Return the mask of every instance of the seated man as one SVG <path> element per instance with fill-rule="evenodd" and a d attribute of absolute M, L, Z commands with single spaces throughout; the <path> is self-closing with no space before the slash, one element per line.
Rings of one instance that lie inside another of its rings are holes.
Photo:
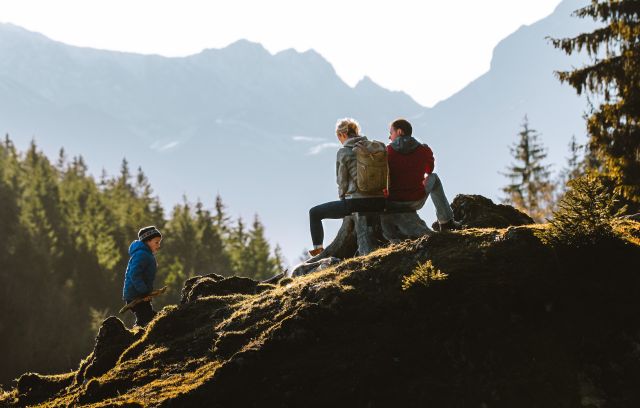
<path fill-rule="evenodd" d="M 440 178 L 434 172 L 434 158 L 432 150 L 426 144 L 422 144 L 412 137 L 412 126 L 406 119 L 398 119 L 391 123 L 389 131 L 391 143 L 387 147 L 389 171 L 389 182 L 387 210 L 418 210 L 423 207 L 428 197 L 431 196 L 435 208 L 440 231 L 460 229 L 461 225 L 453 219 L 453 212 L 445 195 Z"/>

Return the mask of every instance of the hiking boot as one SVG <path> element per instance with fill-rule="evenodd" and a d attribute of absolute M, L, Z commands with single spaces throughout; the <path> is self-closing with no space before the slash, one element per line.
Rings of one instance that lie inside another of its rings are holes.
<path fill-rule="evenodd" d="M 449 222 L 439 224 L 439 231 L 441 232 L 459 230 L 463 229 L 463 225 L 459 222 L 454 220 L 455 219 L 452 219 L 448 221 Z"/>
<path fill-rule="evenodd" d="M 324 249 L 323 247 L 318 247 L 320 248 L 315 248 L 311 250 L 308 251 L 311 256 L 313 257 L 321 253 Z"/>

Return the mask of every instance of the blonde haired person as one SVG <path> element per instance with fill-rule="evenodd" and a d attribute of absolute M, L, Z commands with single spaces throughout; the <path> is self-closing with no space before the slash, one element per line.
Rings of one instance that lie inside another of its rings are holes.
<path fill-rule="evenodd" d="M 339 219 L 356 212 L 364 212 L 383 211 L 385 207 L 385 201 L 384 192 L 364 194 L 357 189 L 357 169 L 356 156 L 353 148 L 359 143 L 368 141 L 366 137 L 360 134 L 360 126 L 356 120 L 351 118 L 337 120 L 335 132 L 338 139 L 342 146 L 337 152 L 336 165 L 336 181 L 338 185 L 338 201 L 333 201 L 318 205 L 309 210 L 310 229 L 312 238 L 313 248 L 309 253 L 313 256 L 320 254 L 323 250 L 324 231 L 322 223 L 322 219 Z"/>

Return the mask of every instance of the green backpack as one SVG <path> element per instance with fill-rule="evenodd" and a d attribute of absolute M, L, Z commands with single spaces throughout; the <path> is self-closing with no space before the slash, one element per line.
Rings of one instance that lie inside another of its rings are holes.
<path fill-rule="evenodd" d="M 371 195 L 383 195 L 388 185 L 388 173 L 387 152 L 385 144 L 381 142 L 368 140 L 359 142 L 354 146 L 353 150 L 356 156 L 357 166 L 357 187 L 360 193 Z"/>

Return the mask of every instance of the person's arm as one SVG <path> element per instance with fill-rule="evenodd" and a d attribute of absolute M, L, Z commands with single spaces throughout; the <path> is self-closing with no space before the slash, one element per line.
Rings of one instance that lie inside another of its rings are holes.
<path fill-rule="evenodd" d="M 435 165 L 435 161 L 432 149 L 427 145 L 425 144 L 424 146 L 426 150 L 426 155 L 425 172 L 427 175 L 432 173 L 434 170 Z"/>
<path fill-rule="evenodd" d="M 149 261 L 145 255 L 139 251 L 132 256 L 131 269 L 131 281 L 137 292 L 141 294 L 145 294 L 150 292 L 152 288 L 148 287 L 144 280 L 144 272 L 147 266 Z"/>
<path fill-rule="evenodd" d="M 345 148 L 341 148 L 337 153 L 336 166 L 336 173 L 338 188 L 338 194 L 341 199 L 345 196 L 348 190 L 349 182 L 349 170 L 346 161 L 346 153 L 347 153 Z"/>

